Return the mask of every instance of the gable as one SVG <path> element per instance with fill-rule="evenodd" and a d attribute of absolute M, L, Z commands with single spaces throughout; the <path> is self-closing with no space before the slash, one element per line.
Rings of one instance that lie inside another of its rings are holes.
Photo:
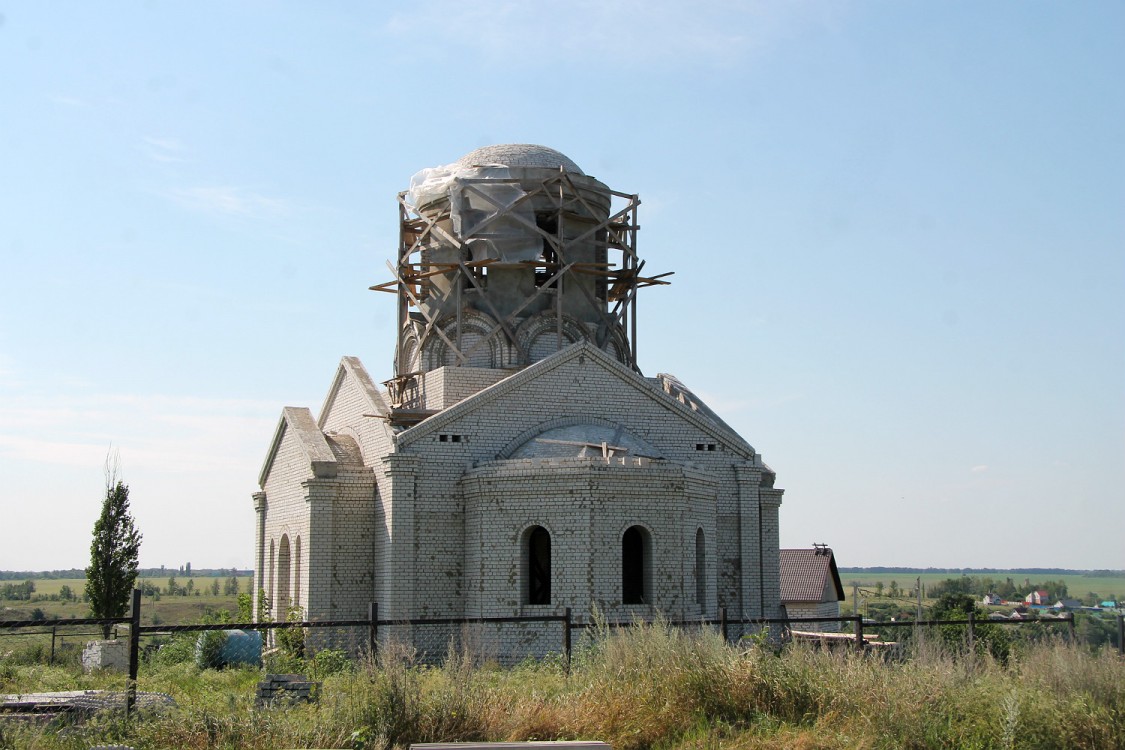
<path fill-rule="evenodd" d="M 361 407 L 374 414 L 384 417 L 389 416 L 389 410 L 375 384 L 359 359 L 353 356 L 345 356 L 341 360 L 329 391 L 321 408 L 317 423 L 323 429 L 338 406 L 345 409 L 349 401 L 348 396 L 358 397 Z"/>
<path fill-rule="evenodd" d="M 729 450 L 746 458 L 755 457 L 754 448 L 727 426 L 714 420 L 586 342 L 582 341 L 526 368 L 404 431 L 396 437 L 400 449 L 460 422 L 472 422 L 477 415 L 491 414 L 495 417 L 508 417 L 526 428 L 558 418 L 574 417 L 604 413 L 608 409 L 626 406 L 673 417 L 683 422 L 696 434 L 720 442 Z M 542 427 L 528 431 L 527 439 L 542 431 Z M 660 419 L 661 424 L 668 425 L 670 420 Z M 638 432 L 638 437 L 653 440 Z"/>
<path fill-rule="evenodd" d="M 317 420 L 318 428 L 329 433 L 349 429 L 361 435 L 365 451 L 373 440 L 385 451 L 392 444 L 394 432 L 388 422 L 390 411 L 381 393 L 357 357 L 347 356 L 342 358 Z"/>
<path fill-rule="evenodd" d="M 294 448 L 313 476 L 322 477 L 335 477 L 337 460 L 332 449 L 313 419 L 310 410 L 304 407 L 284 407 L 269 450 L 259 475 L 259 486 L 264 488 L 276 461 L 281 452 L 283 445 L 289 445 Z"/>

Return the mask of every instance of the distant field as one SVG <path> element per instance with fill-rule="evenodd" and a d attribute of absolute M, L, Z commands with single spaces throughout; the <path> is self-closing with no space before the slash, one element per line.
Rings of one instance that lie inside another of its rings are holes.
<path fill-rule="evenodd" d="M 59 594 L 62 587 L 67 584 L 76 595 L 82 595 L 86 582 L 84 578 L 76 579 L 48 579 L 32 578 L 35 585 L 35 595 L 49 596 Z M 201 596 L 210 597 L 209 589 L 213 581 L 218 580 L 221 588 L 227 577 L 195 576 L 187 577 L 176 575 L 177 585 L 186 586 L 189 579 L 194 581 L 194 589 L 201 591 Z M 138 587 L 141 583 L 148 581 L 162 589 L 167 586 L 169 576 L 137 578 Z M 245 593 L 249 592 L 251 577 L 243 576 L 238 578 L 239 582 L 239 591 Z M 0 583 L 20 583 L 21 581 L 11 580 Z"/>
<path fill-rule="evenodd" d="M 141 604 L 142 620 L 145 624 L 164 623 L 189 623 L 198 621 L 207 610 L 227 610 L 233 613 L 237 611 L 237 596 L 221 594 L 214 596 L 210 593 L 211 583 L 217 580 L 222 588 L 226 577 L 198 576 L 187 577 L 176 575 L 177 586 L 186 586 L 188 580 L 194 581 L 194 588 L 200 595 L 182 596 L 162 596 L 158 602 L 151 597 L 144 597 Z M 30 619 L 34 610 L 39 609 L 47 619 L 83 618 L 89 616 L 88 602 L 38 600 L 31 601 L 0 599 L 0 620 Z M 48 597 L 59 594 L 62 587 L 67 584 L 75 595 L 81 596 L 85 586 L 85 578 L 67 578 L 50 579 L 32 578 L 35 584 L 33 597 Z M 168 585 L 168 576 L 138 578 L 138 586 L 148 581 L 163 590 Z M 240 593 L 249 593 L 252 579 L 248 576 L 238 576 Z M 19 583 L 22 581 L 3 581 L 2 583 Z"/>
<path fill-rule="evenodd" d="M 1033 585 L 1048 580 L 1062 580 L 1066 583 L 1070 597 L 1081 598 L 1089 592 L 1094 592 L 1104 599 L 1125 599 L 1125 575 L 1117 576 L 1090 576 L 1070 574 L 1044 574 L 1032 575 L 1002 572 L 998 573 L 968 573 L 972 576 L 990 577 L 1001 582 L 1010 576 L 1020 590 L 1026 589 L 1025 578 Z M 862 588 L 874 588 L 879 581 L 888 588 L 892 581 L 896 582 L 900 589 L 912 590 L 918 577 L 927 589 L 935 584 L 948 579 L 960 577 L 955 573 L 915 573 L 907 571 L 895 571 L 875 573 L 861 572 L 850 572 L 841 569 L 841 579 L 850 597 L 850 588 L 854 582 Z"/>
<path fill-rule="evenodd" d="M 206 611 L 227 610 L 233 614 L 237 612 L 237 601 L 235 596 L 220 596 L 164 597 L 155 603 L 148 597 L 141 602 L 142 624 L 185 624 L 198 622 Z M 41 609 L 46 619 L 65 619 L 90 617 L 89 604 L 85 602 L 33 602 L 0 600 L 0 620 L 20 620 L 31 619 L 34 609 Z"/>

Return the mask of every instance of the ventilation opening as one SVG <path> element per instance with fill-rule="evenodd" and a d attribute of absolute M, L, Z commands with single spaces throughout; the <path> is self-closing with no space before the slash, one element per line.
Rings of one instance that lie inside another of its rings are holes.
<path fill-rule="evenodd" d="M 438 434 L 438 442 L 449 443 L 456 443 L 467 442 L 465 436 L 458 434 Z"/>
<path fill-rule="evenodd" d="M 695 450 L 698 451 L 713 452 L 717 450 L 717 444 L 713 443 L 696 443 L 695 446 Z"/>

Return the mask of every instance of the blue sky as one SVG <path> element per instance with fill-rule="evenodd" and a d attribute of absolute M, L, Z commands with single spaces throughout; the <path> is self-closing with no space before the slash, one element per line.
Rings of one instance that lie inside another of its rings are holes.
<path fill-rule="evenodd" d="M 366 290 L 384 280 L 397 240 L 395 197 L 414 172 L 495 142 L 541 143 L 560 150 L 613 188 L 642 196 L 639 249 L 652 272 L 675 271 L 672 284 L 640 298 L 641 369 L 680 376 L 764 455 L 786 491 L 781 517 L 783 546 L 828 542 L 842 565 L 1125 567 L 1118 539 L 1125 522 L 1125 6 L 1119 3 L 961 2 L 421 2 L 409 3 L 7 3 L 0 14 L 0 570 L 83 566 L 102 493 L 102 467 L 111 444 L 119 453 L 149 565 L 249 566 L 252 556 L 252 491 L 282 405 L 306 405 L 318 411 L 340 356 L 359 355 L 377 381 L 391 376 L 394 298 Z"/>

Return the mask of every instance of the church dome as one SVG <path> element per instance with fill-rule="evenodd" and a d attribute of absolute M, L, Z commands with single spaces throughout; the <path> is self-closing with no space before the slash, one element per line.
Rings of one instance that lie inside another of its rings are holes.
<path fill-rule="evenodd" d="M 585 174 L 572 160 L 560 152 L 544 146 L 532 144 L 500 144 L 479 148 L 463 156 L 456 164 L 461 167 L 475 167 L 499 164 L 509 167 L 557 169 L 561 166 L 566 172 L 581 175 Z"/>

